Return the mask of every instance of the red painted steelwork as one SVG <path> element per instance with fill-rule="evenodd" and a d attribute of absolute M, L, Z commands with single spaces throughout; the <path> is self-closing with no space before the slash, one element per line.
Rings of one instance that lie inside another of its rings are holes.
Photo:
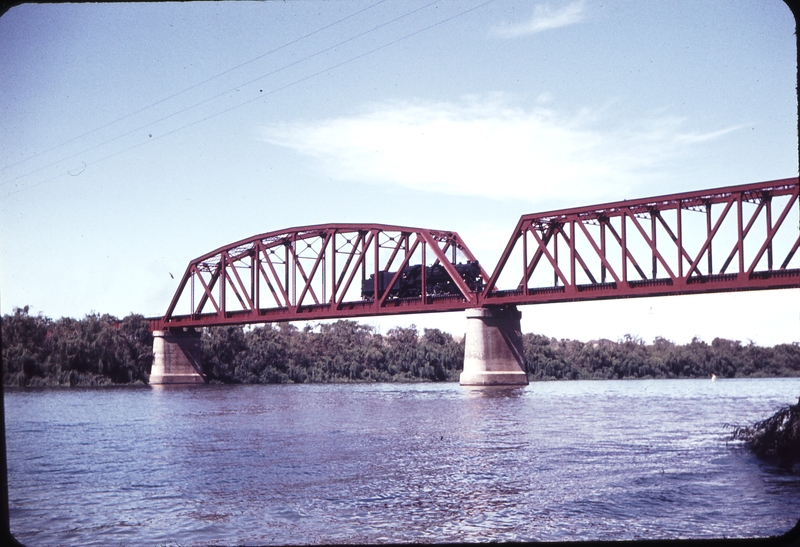
<path fill-rule="evenodd" d="M 232 324 L 257 323 L 464 310 L 483 306 L 539 303 L 800 287 L 800 215 L 798 178 L 773 181 L 604 204 L 522 216 L 490 278 L 481 267 L 484 290 L 473 293 L 456 270 L 457 259 L 476 260 L 456 232 L 382 225 L 332 224 L 302 227 L 258 235 L 220 248 L 190 262 L 164 318 L 150 320 L 153 330 Z M 382 271 L 392 288 L 406 265 L 442 265 L 460 293 L 434 296 L 426 287 L 426 269 L 421 268 L 422 297 L 396 299 L 373 283 L 375 294 L 363 298 L 360 284 L 371 275 L 377 281 Z M 499 288 L 511 277 L 511 289 Z M 189 309 L 184 315 L 178 312 L 179 304 Z"/>
<path fill-rule="evenodd" d="M 220 248 L 192 261 L 187 268 L 164 318 L 152 321 L 154 329 L 321 319 L 456 310 L 478 307 L 478 295 L 467 286 L 455 268 L 458 259 L 472 262 L 476 260 L 456 232 L 382 225 L 356 224 L 326 224 L 296 228 L 258 235 Z M 405 267 L 423 263 L 444 268 L 461 294 L 431 295 L 423 272 L 421 290 L 425 298 L 391 298 L 388 291 L 379 291 L 379 283 L 373 283 L 374 295 L 362 298 L 362 283 L 370 276 L 377 280 L 382 271 L 394 274 L 386 286 L 393 287 Z M 189 307 L 186 314 L 179 314 L 179 304 Z M 481 268 L 482 280 L 487 278 L 486 272 Z"/>
<path fill-rule="evenodd" d="M 800 268 L 788 266 L 800 263 L 795 257 L 800 245 L 800 215 L 798 211 L 798 178 L 618 202 L 522 216 L 479 300 L 483 305 L 502 304 L 527 304 L 617 298 L 800 287 Z M 498 290 L 498 279 L 511 275 L 520 281 L 510 290 Z M 696 225 L 687 231 L 691 220 Z M 714 263 L 715 256 L 724 259 Z"/>

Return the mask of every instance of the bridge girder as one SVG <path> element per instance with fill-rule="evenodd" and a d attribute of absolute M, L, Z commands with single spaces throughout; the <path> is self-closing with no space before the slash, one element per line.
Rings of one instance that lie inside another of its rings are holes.
<path fill-rule="evenodd" d="M 588 300 L 788 288 L 800 288 L 800 183 L 795 178 L 522 215 L 491 277 L 480 266 L 480 290 L 467 284 L 457 269 L 460 260 L 478 262 L 457 232 L 374 224 L 323 224 L 265 233 L 221 247 L 190 262 L 164 317 L 151 319 L 153 330 L 233 324 L 258 323 L 465 310 L 471 308 Z M 452 283 L 448 294 L 436 294 L 426 277 L 427 268 L 421 268 L 420 295 L 401 298 L 380 286 L 394 287 L 407 267 L 415 265 L 437 266 Z M 372 275 L 372 294 L 364 293 L 356 280 L 360 269 L 361 284 Z M 714 262 L 721 248 L 723 261 Z"/>
<path fill-rule="evenodd" d="M 800 212 L 798 208 L 798 178 L 766 182 L 632 200 L 526 215 L 521 217 L 480 298 L 482 304 L 523 304 L 800 287 Z M 519 281 L 510 290 L 497 290 L 501 278 Z"/>
<path fill-rule="evenodd" d="M 459 260 L 477 262 L 474 256 L 456 232 L 375 224 L 322 224 L 294 228 L 257 235 L 219 248 L 190 262 L 164 317 L 151 321 L 155 330 L 218 325 L 323 319 L 465 309 L 477 306 L 478 294 L 467 285 L 456 269 Z M 421 268 L 420 296 L 395 298 L 381 288 L 381 282 L 391 276 L 386 285 L 391 288 L 397 284 L 405 269 L 422 264 L 444 271 L 456 289 L 447 294 L 437 294 Z M 372 276 L 372 294 L 363 294 L 363 283 Z M 480 268 L 481 280 L 487 277 L 486 271 Z M 180 314 L 177 310 L 188 308 L 188 313 Z"/>

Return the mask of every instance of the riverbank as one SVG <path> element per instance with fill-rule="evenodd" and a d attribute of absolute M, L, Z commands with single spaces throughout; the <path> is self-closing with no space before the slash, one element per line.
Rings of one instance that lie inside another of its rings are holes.
<path fill-rule="evenodd" d="M 438 329 L 394 328 L 383 335 L 370 326 L 349 320 L 300 329 L 290 324 L 272 324 L 246 329 L 240 326 L 210 328 L 203 330 L 201 366 L 212 383 L 301 383 L 440 382 L 457 381 L 463 365 L 464 341 Z M 588 341 L 562 340 L 529 333 L 523 335 L 525 365 L 529 380 L 697 378 L 755 378 L 800 376 L 800 343 L 764 347 L 718 338 L 709 343 L 696 339 L 682 346 L 659 337 L 650 344 L 629 335 L 618 341 L 602 340 Z M 121 320 L 109 315 L 90 315 L 78 320 L 65 317 L 56 321 L 41 315 L 29 315 L 27 306 L 2 317 L 3 386 L 38 387 L 73 386 L 99 386 L 146 383 L 153 360 L 152 337 L 147 320 L 133 313 Z"/>

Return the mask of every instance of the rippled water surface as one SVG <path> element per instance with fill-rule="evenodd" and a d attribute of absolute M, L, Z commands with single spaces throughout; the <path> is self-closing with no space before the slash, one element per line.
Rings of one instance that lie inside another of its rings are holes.
<path fill-rule="evenodd" d="M 800 475 L 758 461 L 745 450 L 727 445 L 725 423 L 749 423 L 763 418 L 800 396 L 800 379 L 747 379 L 739 380 L 660 380 L 544 382 L 513 390 L 464 388 L 456 384 L 412 384 L 159 387 L 5 391 L 11 531 L 26 545 L 164 545 L 510 541 L 763 536 L 783 534 L 800 519 Z"/>

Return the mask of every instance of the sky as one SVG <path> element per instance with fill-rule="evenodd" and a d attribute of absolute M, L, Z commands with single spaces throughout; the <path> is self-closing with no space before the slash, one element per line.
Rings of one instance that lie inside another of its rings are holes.
<path fill-rule="evenodd" d="M 798 176 L 797 60 L 794 16 L 781 0 L 693 1 L 434 1 L 326 1 L 19 5 L 0 18 L 0 313 L 24 306 L 52 318 L 93 313 L 163 315 L 189 261 L 228 243 L 261 233 L 297 226 L 335 222 L 381 223 L 457 231 L 488 271 L 492 271 L 521 214 Z M 800 289 L 523 306 L 522 330 L 560 338 L 617 340 L 628 334 L 650 342 L 658 335 L 678 343 L 719 337 L 767 345 L 800 341 Z M 459 336 L 466 328 L 463 312 L 361 319 L 384 334 L 395 325 L 442 329 Z"/>

